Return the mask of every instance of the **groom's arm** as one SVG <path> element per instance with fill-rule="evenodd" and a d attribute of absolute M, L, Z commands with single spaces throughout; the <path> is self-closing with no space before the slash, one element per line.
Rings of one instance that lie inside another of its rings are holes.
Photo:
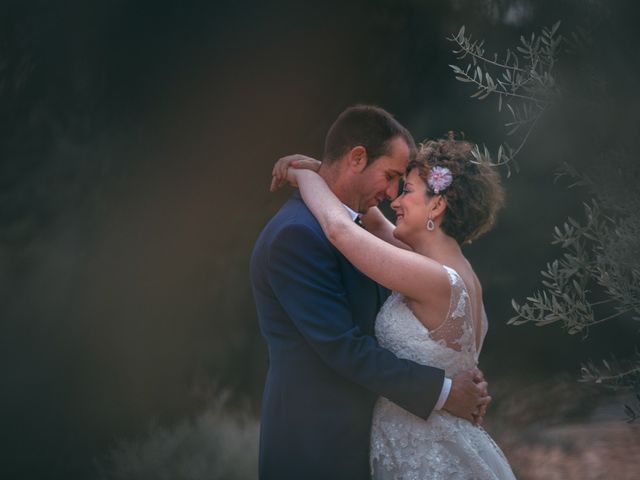
<path fill-rule="evenodd" d="M 269 254 L 269 281 L 280 303 L 304 338 L 327 365 L 343 376 L 389 399 L 409 411 L 423 418 L 427 418 L 443 392 L 444 374 L 443 370 L 398 358 L 392 353 L 380 347 L 372 337 L 365 334 L 354 324 L 344 289 L 336 255 L 327 240 L 311 228 L 300 224 L 292 224 L 283 228 L 272 243 Z"/>

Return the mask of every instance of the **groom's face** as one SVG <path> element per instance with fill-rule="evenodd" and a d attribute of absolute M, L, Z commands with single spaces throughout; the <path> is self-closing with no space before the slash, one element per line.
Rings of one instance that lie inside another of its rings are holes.
<path fill-rule="evenodd" d="M 376 206 L 386 198 L 393 200 L 397 196 L 399 187 L 399 182 L 406 170 L 410 155 L 410 150 L 406 141 L 401 137 L 397 137 L 390 141 L 388 154 L 377 158 L 364 169 L 359 176 L 358 181 L 358 190 L 359 194 L 358 211 L 364 214 L 371 207 Z"/>

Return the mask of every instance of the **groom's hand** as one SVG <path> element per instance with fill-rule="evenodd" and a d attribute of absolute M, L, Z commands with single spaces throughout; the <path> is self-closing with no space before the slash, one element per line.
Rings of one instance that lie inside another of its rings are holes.
<path fill-rule="evenodd" d="M 491 398 L 488 394 L 488 385 L 483 376 L 481 370 L 477 369 L 462 372 L 454 377 L 453 376 L 451 390 L 443 408 L 454 415 L 464 418 L 477 425 L 481 423 Z"/>
<path fill-rule="evenodd" d="M 486 409 L 492 398 L 488 393 L 488 385 L 484 378 L 483 372 L 476 368 L 474 371 L 474 382 L 477 384 L 484 383 L 485 387 L 483 394 L 483 398 L 487 400 L 487 403 L 483 403 L 477 406 L 476 411 L 473 412 L 473 416 L 475 425 L 480 426 L 483 422 L 484 417 L 486 413 Z"/>

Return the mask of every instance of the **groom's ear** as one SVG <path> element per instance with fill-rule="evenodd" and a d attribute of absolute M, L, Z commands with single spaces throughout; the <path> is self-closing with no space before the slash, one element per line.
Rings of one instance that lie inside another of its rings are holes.
<path fill-rule="evenodd" d="M 356 146 L 349 151 L 347 155 L 347 159 L 349 167 L 351 170 L 357 173 L 361 173 L 366 167 L 368 158 L 366 148 L 362 146 Z"/>

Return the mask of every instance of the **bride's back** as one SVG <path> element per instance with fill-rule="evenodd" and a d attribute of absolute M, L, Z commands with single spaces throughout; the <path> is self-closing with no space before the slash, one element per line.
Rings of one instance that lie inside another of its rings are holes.
<path fill-rule="evenodd" d="M 466 258 L 464 256 L 448 263 L 448 265 L 456 271 L 464 283 L 469 297 L 471 319 L 476 337 L 476 346 L 479 353 L 483 337 L 481 337 L 483 329 L 483 322 L 486 321 L 484 307 L 482 286 L 473 268 Z"/>
<path fill-rule="evenodd" d="M 429 330 L 416 316 L 408 305 L 405 297 L 398 293 L 392 294 L 380 311 L 376 320 L 376 336 L 380 344 L 394 353 L 399 357 L 409 359 L 416 362 L 441 368 L 445 371 L 447 376 L 454 376 L 458 372 L 470 369 L 476 365 L 479 348 L 486 332 L 486 319 L 482 311 L 477 324 L 474 320 L 475 315 L 472 310 L 476 304 L 472 301 L 463 278 L 454 268 L 442 265 L 447 273 L 451 287 L 451 298 L 449 310 L 445 319 L 437 328 Z"/>

